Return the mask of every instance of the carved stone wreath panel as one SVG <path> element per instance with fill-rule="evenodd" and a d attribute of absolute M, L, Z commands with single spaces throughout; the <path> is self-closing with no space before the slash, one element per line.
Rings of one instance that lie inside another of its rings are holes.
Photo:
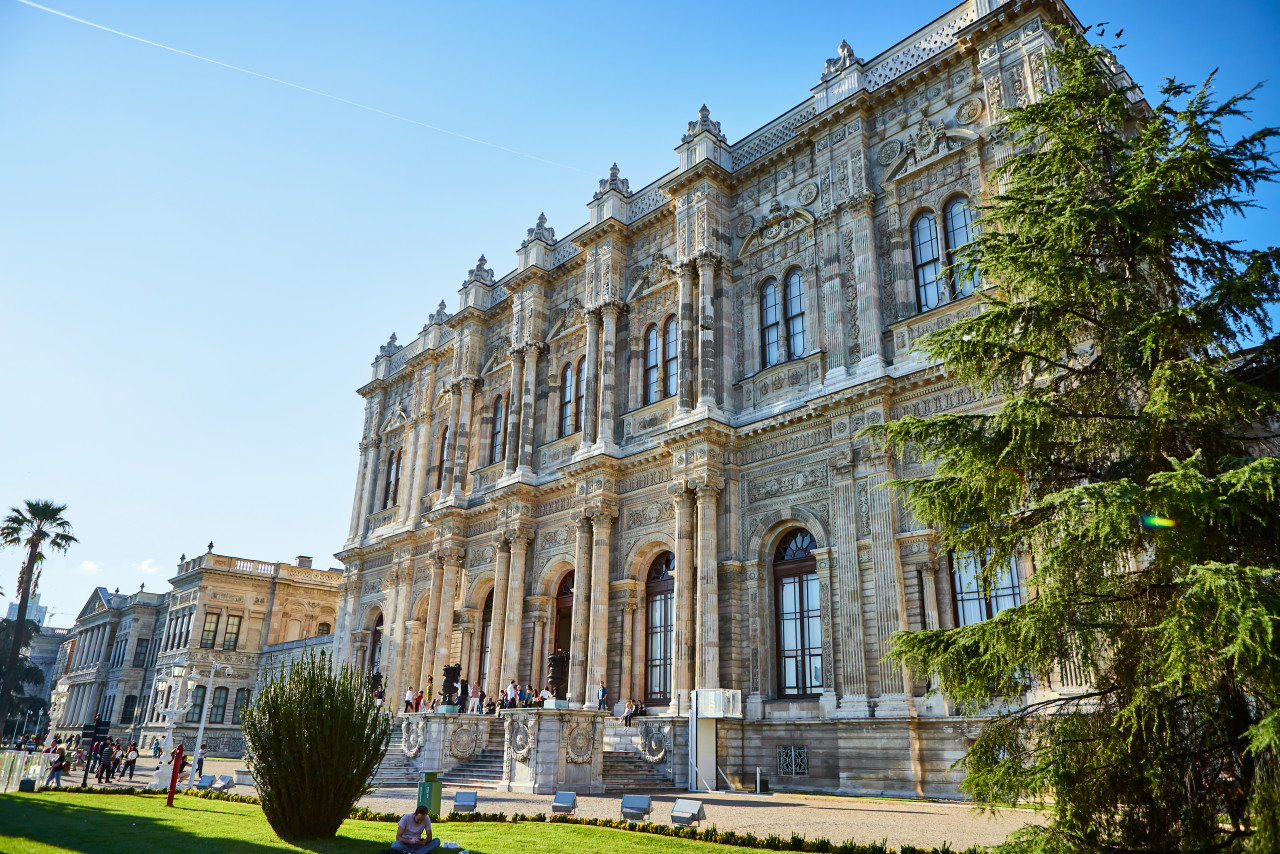
<path fill-rule="evenodd" d="M 566 758 L 569 762 L 577 764 L 585 764 L 591 762 L 595 743 L 594 724 L 574 721 L 569 726 L 563 738 L 566 754 Z"/>
<path fill-rule="evenodd" d="M 640 751 L 643 758 L 651 764 L 657 764 L 662 762 L 666 759 L 670 746 L 669 726 L 654 722 L 647 722 L 641 725 L 640 742 Z"/>

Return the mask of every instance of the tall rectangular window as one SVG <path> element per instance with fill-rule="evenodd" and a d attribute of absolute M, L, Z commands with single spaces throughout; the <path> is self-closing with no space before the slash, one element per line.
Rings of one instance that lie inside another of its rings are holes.
<path fill-rule="evenodd" d="M 663 702 L 671 700 L 672 631 L 673 619 L 673 592 L 669 590 L 650 594 L 647 601 L 646 698 L 649 702 Z"/>
<path fill-rule="evenodd" d="M 124 725 L 133 723 L 138 698 L 134 695 L 127 695 L 121 710 L 120 723 Z"/>
<path fill-rule="evenodd" d="M 238 640 L 242 619 L 241 615 L 229 615 L 224 633 L 222 648 L 225 650 L 235 650 L 238 644 Z"/>
<path fill-rule="evenodd" d="M 145 667 L 149 644 L 149 638 L 139 638 L 136 643 L 132 664 L 133 667 Z"/>
<path fill-rule="evenodd" d="M 224 686 L 219 686 L 214 689 L 212 702 L 208 716 L 207 723 L 214 724 L 222 724 L 225 716 L 228 693 L 228 688 Z"/>
<path fill-rule="evenodd" d="M 1015 559 L 1011 558 L 1004 564 L 995 568 L 991 586 L 987 587 L 983 581 L 983 572 L 990 560 L 990 552 L 980 556 L 975 553 L 956 553 L 951 554 L 953 573 L 954 607 L 957 626 L 970 625 L 993 617 L 1004 609 L 1021 604 L 1021 589 Z"/>
<path fill-rule="evenodd" d="M 203 685 L 197 685 L 192 692 L 192 702 L 185 718 L 186 723 L 199 723 L 205 703 L 206 697 L 207 687 Z"/>
<path fill-rule="evenodd" d="M 780 694 L 784 696 L 806 696 L 819 693 L 823 687 L 822 670 L 822 631 L 818 577 L 815 571 L 779 579 L 777 588 L 778 604 L 778 634 L 780 665 Z"/>
<path fill-rule="evenodd" d="M 220 616 L 218 612 L 206 613 L 205 621 L 200 643 L 200 648 L 205 649 L 213 649 Z"/>

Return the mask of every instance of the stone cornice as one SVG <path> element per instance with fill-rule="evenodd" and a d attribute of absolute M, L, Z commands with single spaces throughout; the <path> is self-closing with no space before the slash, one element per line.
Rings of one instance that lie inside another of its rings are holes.
<path fill-rule="evenodd" d="M 708 179 L 725 186 L 731 186 L 735 180 L 734 174 L 725 169 L 717 163 L 710 160 L 703 160 L 687 170 L 676 175 L 667 183 L 661 187 L 662 191 L 673 198 L 678 194 L 699 181 Z"/>
<path fill-rule="evenodd" d="M 597 224 L 589 227 L 586 231 L 580 233 L 573 240 L 574 245 L 584 252 L 592 245 L 610 237 L 626 236 L 629 230 L 627 225 L 613 217 L 608 217 Z"/>

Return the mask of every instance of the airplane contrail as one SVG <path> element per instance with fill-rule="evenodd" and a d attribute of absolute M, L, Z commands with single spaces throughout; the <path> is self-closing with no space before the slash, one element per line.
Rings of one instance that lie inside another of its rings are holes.
<path fill-rule="evenodd" d="M 171 52 L 296 89 L 367 111 L 512 154 L 558 167 L 588 174 L 586 170 L 554 161 L 394 113 L 295 83 L 153 41 L 99 24 L 28 0 L 14 0 L 19 3 L 90 27 Z"/>

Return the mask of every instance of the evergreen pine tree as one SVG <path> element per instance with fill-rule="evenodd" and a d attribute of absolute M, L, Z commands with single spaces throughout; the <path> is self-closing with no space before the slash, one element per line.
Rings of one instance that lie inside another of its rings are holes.
<path fill-rule="evenodd" d="M 1196 89 L 1168 80 L 1154 109 L 1118 82 L 1112 54 L 1076 33 L 1057 29 L 1058 50 L 1047 56 L 1051 84 L 1038 102 L 1004 111 L 1004 130 L 1017 152 L 999 170 L 979 234 L 950 272 L 990 283 L 981 312 L 926 337 L 916 344 L 993 405 L 981 413 L 902 418 L 867 432 L 899 452 L 910 443 L 934 466 L 930 476 L 893 484 L 956 554 L 982 555 L 986 588 L 1017 554 L 1031 567 L 1025 602 L 973 626 L 897 634 L 890 654 L 971 712 L 999 709 L 963 759 L 964 786 L 979 803 L 1040 802 L 1050 810 L 1047 828 L 1025 828 L 1005 843 L 1010 850 L 1043 852 L 1278 850 L 1280 841 L 1280 460 L 1275 456 L 1280 428 L 1280 347 L 1267 313 L 1280 297 L 1280 250 L 1248 251 L 1218 233 L 1225 217 L 1248 212 L 1255 186 L 1276 176 L 1267 146 L 1278 130 L 1269 127 L 1230 140 L 1223 126 L 1243 119 L 1249 94 L 1215 102 L 1210 81 Z M 1087 674 L 1087 687 L 1077 697 L 1024 693 L 1067 665 Z"/>

